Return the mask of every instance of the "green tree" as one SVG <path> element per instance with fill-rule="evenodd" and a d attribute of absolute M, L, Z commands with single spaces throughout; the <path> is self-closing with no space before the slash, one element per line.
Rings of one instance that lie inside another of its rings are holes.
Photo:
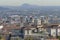
<path fill-rule="evenodd" d="M 2 36 L 0 34 L 0 40 L 2 39 Z"/>
<path fill-rule="evenodd" d="M 56 37 L 60 40 L 60 36 L 58 36 Z"/>

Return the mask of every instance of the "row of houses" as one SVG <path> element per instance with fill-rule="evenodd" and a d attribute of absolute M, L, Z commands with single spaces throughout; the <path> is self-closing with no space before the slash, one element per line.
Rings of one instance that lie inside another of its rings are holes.
<path fill-rule="evenodd" d="M 39 27 L 30 26 L 24 27 L 17 26 L 17 24 L 13 24 L 9 25 L 6 25 L 2 26 L 0 30 L 0 34 L 3 34 L 4 37 L 4 35 L 7 36 L 6 40 L 8 37 L 8 35 L 11 34 L 13 38 L 16 38 L 18 37 L 22 39 L 25 39 L 30 36 L 33 38 L 39 39 L 43 39 L 41 38 L 45 39 L 49 37 L 52 38 L 50 37 L 57 38 L 55 37 L 60 36 L 60 26 L 58 25 L 52 25 L 48 26 L 42 25 Z M 14 40 L 15 40 L 16 39 L 14 39 Z"/>

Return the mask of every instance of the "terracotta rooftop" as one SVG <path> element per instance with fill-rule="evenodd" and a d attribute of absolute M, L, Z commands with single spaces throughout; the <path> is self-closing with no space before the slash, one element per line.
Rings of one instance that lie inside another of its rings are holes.
<path fill-rule="evenodd" d="M 14 24 L 12 25 L 5 25 L 2 29 L 2 33 L 8 33 L 13 29 L 21 29 L 21 27 Z"/>
<path fill-rule="evenodd" d="M 45 39 L 48 40 L 58 40 L 60 39 L 53 38 L 51 39 Z"/>

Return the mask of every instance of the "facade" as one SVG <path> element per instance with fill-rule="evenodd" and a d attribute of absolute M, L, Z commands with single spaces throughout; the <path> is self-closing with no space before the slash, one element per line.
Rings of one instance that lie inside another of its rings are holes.
<path fill-rule="evenodd" d="M 28 28 L 26 29 L 25 30 L 25 39 L 27 37 L 28 38 L 30 36 L 35 39 L 40 40 L 44 39 L 44 38 L 48 37 L 48 34 L 45 32 L 40 32 L 44 30 L 40 29 L 41 28 Z M 42 38 L 41 39 L 41 37 L 42 37 Z"/>
<path fill-rule="evenodd" d="M 57 24 L 57 26 L 55 25 L 53 26 L 49 27 L 51 28 L 46 28 L 46 30 L 51 36 L 55 37 L 60 36 L 60 28 Z"/>

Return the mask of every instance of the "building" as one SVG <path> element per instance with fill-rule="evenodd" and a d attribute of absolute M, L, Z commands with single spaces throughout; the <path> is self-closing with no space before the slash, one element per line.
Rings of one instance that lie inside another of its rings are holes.
<path fill-rule="evenodd" d="M 37 27 L 42 27 L 41 19 L 37 19 Z"/>
<path fill-rule="evenodd" d="M 32 39 L 33 40 L 33 39 L 38 40 L 42 40 L 43 37 L 43 39 L 47 37 L 48 37 L 48 33 L 46 31 L 44 32 L 45 31 L 38 28 L 27 27 L 29 28 L 25 28 L 25 38 L 27 38 L 27 39 L 31 37 Z M 42 37 L 42 38 L 41 39 L 41 37 Z"/>
<path fill-rule="evenodd" d="M 46 27 L 46 31 L 50 34 L 48 35 L 55 37 L 60 36 L 60 26 L 56 25 L 54 25 Z"/>
<path fill-rule="evenodd" d="M 4 25 L 4 27 L 0 30 L 2 30 L 1 34 L 6 37 L 6 40 L 8 40 L 9 37 L 10 39 L 9 34 L 11 33 L 12 40 L 13 38 L 16 39 L 17 37 L 22 39 L 22 37 L 24 37 L 23 29 L 21 29 L 21 27 L 16 24 L 12 24 L 10 25 Z"/>

